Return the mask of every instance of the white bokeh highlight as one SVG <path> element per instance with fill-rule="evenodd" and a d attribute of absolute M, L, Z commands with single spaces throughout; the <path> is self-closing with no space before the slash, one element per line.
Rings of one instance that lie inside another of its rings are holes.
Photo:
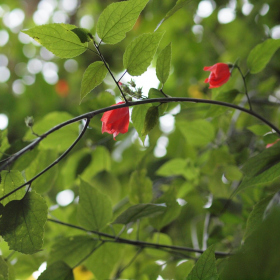
<path fill-rule="evenodd" d="M 0 114 L 0 129 L 2 130 L 7 128 L 8 124 L 8 119 L 7 115 L 3 114 Z"/>
<path fill-rule="evenodd" d="M 57 194 L 56 199 L 57 203 L 61 206 L 66 206 L 73 202 L 74 198 L 74 193 L 73 191 L 68 189 L 69 190 L 66 190 L 62 191 Z"/>

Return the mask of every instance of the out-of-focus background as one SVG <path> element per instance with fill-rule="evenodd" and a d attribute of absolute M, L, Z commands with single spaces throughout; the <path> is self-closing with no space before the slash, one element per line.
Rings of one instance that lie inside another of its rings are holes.
<path fill-rule="evenodd" d="M 171 236 L 175 245 L 194 246 L 196 233 L 199 237 L 203 230 L 203 216 L 215 198 L 229 199 L 232 185 L 242 177 L 238 168 L 249 156 L 252 149 L 261 151 L 265 146 L 264 138 L 253 135 L 246 127 L 257 124 L 251 117 L 229 111 L 217 115 L 211 122 L 217 135 L 210 146 L 203 142 L 197 145 L 184 129 L 175 124 L 206 117 L 209 106 L 193 104 L 179 105 L 169 105 L 168 112 L 160 118 L 160 123 L 146 139 L 144 146 L 139 140 L 136 132 L 131 124 L 128 134 L 117 136 L 117 142 L 113 141 L 111 135 L 101 134 L 100 115 L 91 121 L 91 128 L 70 157 L 60 164 L 48 196 L 48 205 L 54 207 L 54 216 L 74 222 L 75 200 L 77 196 L 76 177 L 80 175 L 95 182 L 102 189 L 106 183 L 111 185 L 105 192 L 110 195 L 114 206 L 127 195 L 129 176 L 137 166 L 136 158 L 148 153 L 147 171 L 152 180 L 159 180 L 160 192 L 167 192 L 167 186 L 176 189 L 176 200 L 182 209 L 179 218 L 170 226 L 162 230 Z M 8 137 L 11 147 L 6 154 L 12 154 L 27 144 L 24 138 L 28 130 L 24 121 L 27 116 L 33 116 L 35 123 L 51 112 L 66 112 L 74 116 L 114 104 L 121 97 L 109 74 L 103 83 L 92 91 L 79 106 L 81 80 L 86 67 L 99 58 L 92 52 L 88 51 L 78 57 L 67 59 L 58 58 L 21 31 L 32 27 L 49 23 L 68 23 L 90 30 L 97 42 L 96 25 L 100 13 L 113 1 L 105 0 L 44 0 L 6 1 L 0 0 L 0 130 L 8 129 Z M 159 27 L 165 34 L 159 46 L 158 52 L 172 41 L 172 59 L 171 74 L 164 87 L 165 93 L 171 96 L 203 98 L 209 99 L 215 97 L 219 92 L 234 89 L 244 92 L 243 82 L 236 70 L 229 82 L 220 89 L 210 90 L 204 82 L 210 72 L 203 72 L 203 67 L 212 65 L 218 62 L 233 63 L 237 61 L 243 72 L 247 72 L 246 60 L 251 49 L 268 38 L 280 39 L 280 23 L 279 0 L 229 0 L 192 0 Z M 254 109 L 277 125 L 280 125 L 278 104 L 280 97 L 280 53 L 277 52 L 265 70 L 256 76 L 249 76 L 247 85 Z M 170 9 L 175 5 L 176 0 L 150 0 L 134 26 L 123 41 L 115 45 L 101 45 L 101 50 L 115 76 L 120 78 L 124 70 L 122 59 L 126 47 L 133 38 L 143 33 L 152 32 Z M 244 210 L 226 216 L 214 225 L 210 243 L 220 242 L 217 249 L 224 250 L 232 247 L 241 240 L 247 216 L 253 206 L 263 196 L 263 190 L 250 190 L 241 197 Z M 58 235 L 63 236 L 73 232 L 52 226 L 47 226 L 44 251 L 37 256 L 24 256 L 16 253 L 12 260 L 17 268 L 17 279 L 35 279 L 46 266 L 47 256 L 53 241 Z M 162 184 L 156 171 L 166 162 L 175 158 L 189 159 L 187 163 L 189 173 L 171 183 L 167 180 Z M 154 61 L 145 74 L 134 78 L 138 87 L 142 87 L 146 97 L 150 88 L 159 86 Z M 91 154 L 97 149 L 102 161 L 107 153 L 111 156 L 109 167 L 105 164 L 90 176 Z M 158 277 L 180 277 L 172 274 L 172 269 L 159 260 L 156 265 L 162 269 Z M 36 157 L 38 150 L 20 161 L 13 167 L 22 171 L 30 164 L 32 156 Z M 9 252 L 6 242 L 0 241 L 0 253 L 6 256 Z M 79 279 L 92 279 L 92 273 L 81 269 Z M 246 97 L 240 93 L 235 100 L 236 104 L 246 105 Z M 129 82 L 131 78 L 127 73 L 121 82 Z M 134 275 L 130 270 L 126 277 Z M 148 236 L 147 230 L 143 238 Z"/>

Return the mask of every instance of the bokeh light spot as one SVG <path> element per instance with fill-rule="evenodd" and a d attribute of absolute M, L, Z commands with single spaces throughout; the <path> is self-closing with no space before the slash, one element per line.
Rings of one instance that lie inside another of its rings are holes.
<path fill-rule="evenodd" d="M 67 23 L 69 19 L 68 15 L 65 12 L 61 11 L 56 11 L 53 16 L 52 19 L 53 22 L 56 23 Z"/>
<path fill-rule="evenodd" d="M 260 13 L 261 16 L 265 16 L 268 12 L 270 8 L 270 6 L 266 3 L 264 3 L 259 13 Z"/>
<path fill-rule="evenodd" d="M 212 2 L 207 0 L 204 0 L 199 3 L 197 11 L 197 15 L 202 18 L 206 18 L 210 16 L 212 13 L 214 9 Z"/>
<path fill-rule="evenodd" d="M 278 26 L 274 26 L 271 30 L 271 37 L 274 39 L 280 39 L 280 25 L 276 25 Z"/>
<path fill-rule="evenodd" d="M 244 3 L 242 7 L 242 13 L 247 16 L 248 15 L 250 14 L 254 6 L 255 5 L 253 5 L 250 3 Z"/>
<path fill-rule="evenodd" d="M 225 8 L 221 9 L 218 13 L 218 21 L 222 24 L 226 24 L 232 22 L 235 18 L 236 17 L 235 12 L 233 9 L 229 8 Z"/>
<path fill-rule="evenodd" d="M 2 54 L 0 54 L 0 66 L 2 66 L 6 67 L 8 64 L 8 59 L 6 55 Z"/>
<path fill-rule="evenodd" d="M 61 206 L 66 206 L 70 204 L 74 199 L 74 193 L 73 191 L 68 189 L 69 190 L 66 190 L 62 191 L 57 194 L 56 199 L 57 203 Z"/>
<path fill-rule="evenodd" d="M 6 45 L 7 41 L 8 43 L 9 37 L 9 33 L 5 30 L 1 30 L 0 33 L 0 46 L 2 46 Z"/>
<path fill-rule="evenodd" d="M 78 64 L 76 60 L 72 59 L 69 59 L 65 61 L 64 66 L 65 70 L 72 73 L 77 71 L 78 67 Z"/>
<path fill-rule="evenodd" d="M 62 0 L 61 2 L 62 8 L 66 11 L 72 13 L 70 12 L 74 12 L 78 5 L 78 1 L 76 0 L 70 0 L 72 1 L 66 0 Z"/>
<path fill-rule="evenodd" d="M 25 17 L 23 10 L 17 8 L 13 10 L 9 13 L 6 13 L 4 16 L 3 21 L 5 25 L 11 29 L 13 29 L 17 27 L 22 24 L 23 21 Z"/>
<path fill-rule="evenodd" d="M 2 130 L 6 128 L 7 128 L 8 124 L 8 119 L 7 115 L 3 114 L 0 114 L 0 129 Z"/>
<path fill-rule="evenodd" d="M 94 20 L 92 16 L 90 15 L 87 15 L 83 16 L 80 20 L 80 27 L 84 28 L 89 29 L 89 30 L 93 28 L 94 24 Z"/>
<path fill-rule="evenodd" d="M 1 82 L 3 83 L 9 80 L 10 76 L 10 71 L 7 67 L 3 66 L 1 66 L 0 69 L 0 84 Z"/>
<path fill-rule="evenodd" d="M 24 93 L 25 89 L 25 86 L 22 80 L 18 79 L 19 80 L 15 80 L 12 85 L 13 92 L 17 95 L 22 95 L 20 94 Z"/>
<path fill-rule="evenodd" d="M 165 133 L 169 133 L 172 132 L 174 128 L 175 120 L 174 116 L 170 114 L 167 114 L 159 118 L 160 125 L 160 129 Z"/>
<path fill-rule="evenodd" d="M 32 74 L 36 74 L 40 72 L 41 71 L 43 66 L 42 62 L 38 59 L 32 59 L 28 61 L 27 67 L 28 71 Z"/>
<path fill-rule="evenodd" d="M 155 157 L 159 158 L 165 156 L 167 151 L 166 152 L 166 148 L 167 146 L 169 141 L 167 137 L 166 136 L 162 136 L 157 140 L 157 144 L 154 150 L 154 153 Z"/>

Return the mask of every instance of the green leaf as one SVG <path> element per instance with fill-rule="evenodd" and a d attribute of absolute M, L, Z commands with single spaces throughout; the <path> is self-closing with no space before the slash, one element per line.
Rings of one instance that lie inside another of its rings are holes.
<path fill-rule="evenodd" d="M 15 272 L 14 265 L 13 266 L 10 262 L 6 263 L 8 264 L 9 272 L 8 277 L 9 275 L 8 280 L 16 280 L 16 276 Z"/>
<path fill-rule="evenodd" d="M 250 53 L 247 60 L 247 64 L 250 71 L 250 73 L 254 74 L 258 73 L 264 69 L 271 59 L 274 54 L 278 49 L 280 46 L 280 39 L 267 39 L 267 40 L 253 48 L 253 49 Z"/>
<path fill-rule="evenodd" d="M 156 30 L 159 28 L 162 23 L 174 14 L 188 3 L 191 1 L 189 0 L 177 0 L 176 4 L 175 5 L 166 15 L 160 22 L 157 27 Z"/>
<path fill-rule="evenodd" d="M 10 146 L 9 141 L 8 143 L 7 133 L 8 135 L 7 129 L 3 130 L 0 130 L 0 158 L 1 158 L 3 154 Z"/>
<path fill-rule="evenodd" d="M 90 31 L 84 28 L 75 28 L 70 31 L 74 32 L 77 35 L 82 43 L 89 42 L 94 39 L 93 38 L 92 34 L 89 32 Z"/>
<path fill-rule="evenodd" d="M 121 248 L 120 244 L 106 243 L 105 243 L 94 252 L 86 261 L 86 267 L 93 272 L 94 276 L 99 280 L 108 279 L 112 279 L 110 276 L 113 270 L 116 265 L 120 260 L 121 254 Z"/>
<path fill-rule="evenodd" d="M 78 136 L 79 128 L 78 123 L 74 123 L 66 126 L 53 133 L 44 139 L 39 145 L 40 149 L 49 150 L 55 150 L 59 152 L 62 152 L 69 148 Z M 35 123 L 33 127 L 34 132 L 40 135 L 57 125 L 73 118 L 73 116 L 68 113 L 64 112 L 52 112 L 46 115 L 45 115 L 43 119 Z M 36 137 L 30 130 L 25 134 L 24 139 L 26 141 L 30 141 L 35 139 Z"/>
<path fill-rule="evenodd" d="M 155 98 L 162 98 L 166 97 L 162 94 L 162 92 L 157 89 L 153 88 L 150 88 L 148 95 L 149 100 L 150 99 Z M 157 103 L 152 103 L 152 106 L 158 106 L 159 110 L 159 115 L 162 116 L 164 114 L 168 107 L 168 103 L 164 103 L 156 102 Z"/>
<path fill-rule="evenodd" d="M 64 261 L 68 266 L 73 267 L 93 251 L 99 241 L 94 240 L 91 236 L 83 235 L 75 235 L 77 236 L 65 237 L 60 239 L 55 242 L 52 247 L 50 252 L 49 259 L 49 265 L 60 260 Z"/>
<path fill-rule="evenodd" d="M 12 201 L 7 204 L 4 209 L 2 217 L 0 221 L 0 233 L 5 241 L 9 243 L 10 250 L 14 250 L 26 254 L 32 254 L 40 250 L 43 244 L 44 226 L 47 219 L 47 205 L 44 199 L 38 194 L 34 192 L 28 192 L 22 200 Z"/>
<path fill-rule="evenodd" d="M 176 194 L 173 188 L 171 188 L 166 192 L 159 198 L 155 201 L 156 204 L 160 204 L 165 203 L 166 207 L 163 213 L 159 215 L 158 215 L 154 218 L 150 218 L 150 224 L 155 228 L 158 230 L 165 226 L 177 218 L 181 211 L 181 207 L 176 200 Z"/>
<path fill-rule="evenodd" d="M 145 117 L 144 126 L 141 132 L 142 136 L 145 136 L 158 124 L 159 120 L 159 110 L 157 106 L 153 106 L 148 109 Z"/>
<path fill-rule="evenodd" d="M 268 133 L 264 135 L 263 134 L 262 140 L 263 140 L 265 144 L 272 144 L 277 141 L 278 143 L 279 139 L 279 135 L 276 133 L 268 132 L 270 133 Z"/>
<path fill-rule="evenodd" d="M 64 189 L 72 188 L 71 187 L 72 185 L 75 181 L 78 175 L 80 175 L 88 165 L 91 160 L 91 150 L 88 148 L 82 148 L 76 152 L 69 155 L 66 162 L 63 166 L 61 170 L 61 174 L 63 177 L 63 185 Z"/>
<path fill-rule="evenodd" d="M 163 98 L 165 97 L 158 89 L 154 88 L 150 88 L 148 95 L 149 100 L 150 99 L 157 98 Z M 156 103 L 152 103 L 153 106 L 157 106 L 160 105 L 160 102 Z"/>
<path fill-rule="evenodd" d="M 57 156 L 57 152 L 53 150 L 41 150 L 37 156 L 32 162 L 28 168 L 25 171 L 26 176 L 27 180 L 31 179 L 45 168 L 55 160 Z M 32 183 L 32 189 L 41 194 L 44 193 L 48 192 L 52 186 L 57 176 L 58 170 L 58 169 L 57 165 L 56 165 L 42 175 Z"/>
<path fill-rule="evenodd" d="M 137 132 L 139 137 L 144 144 L 145 136 L 143 137 L 141 132 L 142 132 L 144 125 L 146 114 L 148 110 L 151 107 L 147 104 L 143 104 L 143 105 L 134 106 L 132 111 L 132 115 L 131 118 L 134 126 Z"/>
<path fill-rule="evenodd" d="M 144 8 L 149 0 L 131 0 L 129 1 L 125 1 L 117 3 L 113 3 L 108 6 L 102 13 L 99 18 L 97 24 L 97 33 L 103 42 L 109 44 L 115 44 L 119 42 L 125 38 L 127 32 L 132 29 L 140 13 Z"/>
<path fill-rule="evenodd" d="M 91 181 L 94 176 L 98 173 L 102 171 L 110 171 L 111 169 L 111 157 L 109 152 L 107 148 L 102 146 L 98 146 L 92 153 L 92 159 L 90 163 L 81 175 L 81 178 L 86 181 Z"/>
<path fill-rule="evenodd" d="M 25 183 L 25 181 L 21 173 L 20 172 L 15 170 L 7 171 L 6 172 L 5 170 L 0 173 L 1 177 L 0 190 L 0 197 L 2 197 L 15 189 Z M 0 202 L 4 205 L 13 200 L 19 200 L 23 198 L 25 194 L 25 190 L 26 189 L 22 188 L 9 196 Z"/>
<path fill-rule="evenodd" d="M 279 269 L 280 245 L 279 241 L 280 231 L 280 222 L 279 224 L 280 214 L 279 209 L 276 208 L 262 223 L 245 241 L 240 250 L 229 258 L 221 274 L 219 279 L 223 280 L 236 279 L 240 279 L 244 280 L 251 279 L 279 279 L 280 274 Z"/>
<path fill-rule="evenodd" d="M 9 270 L 7 262 L 1 257 L 3 256 L 0 256 L 0 278 L 1 280 L 1 276 L 3 280 L 9 280 Z"/>
<path fill-rule="evenodd" d="M 101 61 L 96 61 L 88 66 L 88 67 L 84 73 L 82 80 L 80 96 L 80 103 L 86 95 L 92 90 L 102 82 L 106 75 L 108 71 L 103 62 Z"/>
<path fill-rule="evenodd" d="M 157 59 L 156 69 L 156 73 L 157 77 L 162 84 L 166 84 L 165 83 L 169 76 L 171 65 L 171 43 L 165 47 L 160 53 Z"/>
<path fill-rule="evenodd" d="M 192 180 L 196 179 L 199 175 L 199 168 L 195 167 L 191 159 L 187 159 L 175 158 L 165 163 L 157 170 L 156 174 L 162 176 L 167 177 L 176 175 L 180 175 L 184 176 L 187 180 Z"/>
<path fill-rule="evenodd" d="M 262 136 L 269 132 L 271 132 L 271 129 L 266 125 L 253 125 L 247 128 L 247 129 L 254 133 L 255 135 Z"/>
<path fill-rule="evenodd" d="M 89 230 L 100 230 L 106 226 L 111 220 L 112 216 L 112 205 L 110 200 L 107 195 L 103 194 L 95 188 L 88 183 L 80 179 L 79 205 L 78 206 L 78 218 L 80 225 L 84 227 Z"/>
<path fill-rule="evenodd" d="M 33 272 L 38 270 L 41 264 L 45 261 L 46 261 L 46 257 L 40 252 L 38 253 L 30 255 L 22 254 L 21 254 L 17 256 L 17 261 L 15 265 L 13 266 L 16 273 L 17 279 L 27 279 Z"/>
<path fill-rule="evenodd" d="M 200 120 L 188 121 L 180 121 L 182 120 L 177 121 L 178 126 L 181 131 L 189 144 L 195 146 L 195 147 L 204 146 L 206 145 L 214 139 L 215 133 L 213 125 L 209 122 L 205 120 L 201 119 Z"/>
<path fill-rule="evenodd" d="M 273 196 L 271 195 L 268 196 L 257 203 L 254 207 L 252 211 L 249 215 L 247 220 L 246 229 L 244 236 L 244 240 L 245 239 L 249 236 L 260 226 L 263 221 L 264 217 L 264 213 L 266 209 L 266 208 Z"/>
<path fill-rule="evenodd" d="M 0 203 L 0 217 L 2 215 L 4 208 L 3 204 Z"/>
<path fill-rule="evenodd" d="M 146 217 L 155 216 L 163 212 L 166 206 L 163 204 L 138 204 L 130 207 L 118 216 L 114 222 L 114 223 L 119 224 L 127 224 L 131 222 L 134 222 L 139 219 Z"/>
<path fill-rule="evenodd" d="M 47 24 L 35 27 L 30 29 L 22 32 L 28 35 L 34 39 L 47 49 L 53 53 L 57 56 L 61 58 L 71 58 L 77 56 L 81 54 L 87 50 L 88 43 L 86 42 L 83 43 L 73 30 L 75 30 L 76 26 L 67 24 L 54 23 L 52 24 Z"/>
<path fill-rule="evenodd" d="M 146 241 L 156 244 L 161 244 L 165 245 L 170 246 L 172 245 L 172 241 L 170 236 L 166 234 L 158 232 L 153 234 L 152 238 L 151 238 Z M 147 248 L 146 247 L 145 252 L 151 256 L 159 259 L 164 258 L 170 253 L 162 251 L 160 250 Z"/>
<path fill-rule="evenodd" d="M 134 204 L 145 203 L 147 203 L 151 201 L 152 197 L 152 182 L 149 177 L 146 176 L 147 170 L 143 169 L 144 170 L 137 170 L 132 173 L 130 179 L 129 184 L 130 188 L 129 197 L 130 202 Z"/>
<path fill-rule="evenodd" d="M 91 181 L 92 185 L 94 186 L 103 193 L 107 195 L 111 200 L 113 205 L 119 202 L 120 196 L 123 190 L 123 187 L 119 180 L 117 176 L 111 172 L 109 172 L 105 170 L 105 171 L 100 172 L 93 177 Z"/>
<path fill-rule="evenodd" d="M 74 280 L 74 276 L 72 270 L 68 265 L 61 261 L 57 262 L 56 262 L 47 267 L 47 269 L 39 276 L 38 280 Z"/>
<path fill-rule="evenodd" d="M 215 262 L 216 262 L 215 257 L 214 246 L 212 245 L 202 254 L 193 268 L 189 274 L 186 280 L 193 280 L 206 279 L 217 280 L 218 278 L 217 270 Z"/>
<path fill-rule="evenodd" d="M 267 149 L 266 149 L 261 153 L 251 158 L 246 162 L 242 168 L 242 172 L 244 173 L 244 178 L 237 190 L 239 192 L 244 189 L 251 186 L 268 183 L 273 181 L 280 176 L 280 144 L 279 142 Z"/>
<path fill-rule="evenodd" d="M 124 66 L 127 70 L 128 73 L 132 76 L 138 76 L 145 72 L 150 64 L 152 60 L 160 42 L 164 32 L 158 32 L 152 33 L 143 34 L 134 39 L 127 47 L 124 54 L 123 58 L 123 62 Z"/>
<path fill-rule="evenodd" d="M 237 166 L 233 165 L 229 165 L 225 166 L 224 170 L 224 174 L 225 178 L 229 181 L 237 181 L 241 180 L 243 175 L 239 168 Z"/>
<path fill-rule="evenodd" d="M 213 100 L 225 102 L 230 103 L 232 103 L 235 99 L 239 93 L 239 91 L 234 89 L 229 91 L 217 93 L 219 94 L 216 96 L 214 96 Z M 223 114 L 227 111 L 231 109 L 226 107 L 214 105 L 210 105 L 210 107 L 205 116 L 206 118 L 209 117 L 216 117 Z"/>

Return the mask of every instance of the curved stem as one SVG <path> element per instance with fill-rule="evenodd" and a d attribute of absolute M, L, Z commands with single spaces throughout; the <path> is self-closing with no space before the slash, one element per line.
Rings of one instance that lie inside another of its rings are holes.
<path fill-rule="evenodd" d="M 106 242 L 102 241 L 100 242 L 102 243 L 100 243 L 95 247 L 82 259 L 73 267 L 71 268 L 73 269 L 79 266 L 80 265 L 89 257 L 99 248 Z"/>
<path fill-rule="evenodd" d="M 144 104 L 162 102 L 160 103 L 178 102 L 182 102 L 199 103 L 217 105 L 234 109 L 241 111 L 250 115 L 258 119 L 267 125 L 272 129 L 280 136 L 280 130 L 274 125 L 269 121 L 260 115 L 255 112 L 239 106 L 221 101 L 213 100 L 202 99 L 181 97 L 170 97 L 168 98 L 161 98 L 147 99 L 133 102 L 129 102 L 108 107 L 100 109 L 90 112 L 84 114 L 76 117 L 60 124 L 54 127 L 45 133 L 21 150 L 16 153 L 12 156 L 0 166 L 0 171 L 2 170 L 11 163 L 28 151 L 33 149 L 37 145 L 46 137 L 55 131 L 61 129 L 61 128 L 84 119 L 90 119 L 99 114 L 116 109 L 125 107 L 136 106 Z"/>
<path fill-rule="evenodd" d="M 247 71 L 246 75 L 243 75 L 243 74 L 239 66 L 238 65 L 234 65 L 235 68 L 237 68 L 243 80 L 244 87 L 246 96 L 247 96 L 248 103 L 249 105 L 250 111 L 252 111 L 252 107 L 250 99 L 248 95 L 247 85 L 246 84 L 245 77 L 248 73 Z"/>
<path fill-rule="evenodd" d="M 113 280 L 115 280 L 119 279 L 119 278 L 124 270 L 128 268 L 136 259 L 138 255 L 142 252 L 143 248 L 141 246 L 132 258 L 125 266 L 118 270 L 116 275 Z"/>
<path fill-rule="evenodd" d="M 120 81 L 124 76 L 127 72 L 127 71 L 126 69 L 120 78 L 119 78 L 117 82 L 119 83 Z"/>
<path fill-rule="evenodd" d="M 99 49 L 99 45 L 98 45 L 94 42 L 93 42 L 96 49 L 99 55 L 99 56 L 107 69 L 113 79 L 120 91 L 126 103 L 128 103 L 128 101 L 125 96 L 119 84 L 116 80 L 114 76 L 105 59 Z"/>
<path fill-rule="evenodd" d="M 101 237 L 105 237 L 111 239 L 111 241 L 109 240 L 102 240 L 106 242 L 111 242 L 125 244 L 132 245 L 140 247 L 147 247 L 161 250 L 162 248 L 165 249 L 169 249 L 179 251 L 183 251 L 197 253 L 201 253 L 201 255 L 204 251 L 203 250 L 199 250 L 187 247 L 177 246 L 167 245 L 163 244 L 159 244 L 141 241 L 122 238 L 116 237 L 112 235 L 96 231 L 88 230 L 84 228 L 52 219 L 48 219 L 48 221 L 56 223 L 61 225 L 66 226 L 80 230 L 87 232 L 89 232 L 97 235 Z M 215 252 L 215 255 L 218 256 L 225 257 L 230 255 L 229 253 L 221 252 Z"/>
<path fill-rule="evenodd" d="M 1 201 L 12 194 L 25 186 L 30 185 L 31 185 L 33 181 L 37 179 L 39 177 L 46 172 L 60 161 L 71 151 L 73 147 L 77 144 L 84 134 L 89 124 L 90 120 L 88 117 L 85 125 L 83 129 L 77 138 L 69 148 L 59 157 L 52 163 L 39 173 L 31 179 L 15 189 L 7 194 L 0 198 L 0 202 Z"/>

